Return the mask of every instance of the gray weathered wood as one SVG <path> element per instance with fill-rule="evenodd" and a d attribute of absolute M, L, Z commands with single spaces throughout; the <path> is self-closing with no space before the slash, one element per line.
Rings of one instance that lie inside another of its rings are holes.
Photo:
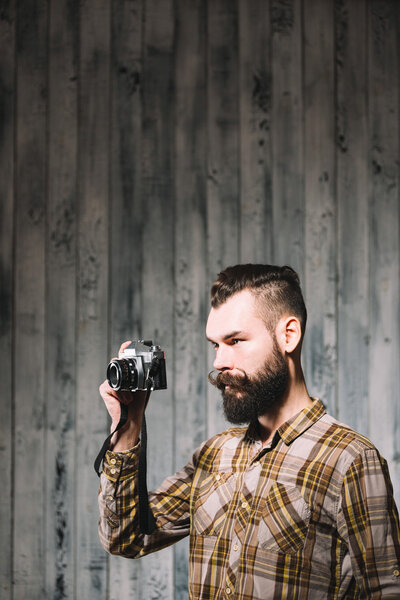
<path fill-rule="evenodd" d="M 320 397 L 332 414 L 336 414 L 336 378 L 337 356 L 336 331 L 336 230 L 335 177 L 334 114 L 334 16 L 333 5 L 330 0 L 312 0 L 304 4 L 304 130 L 304 168 L 305 190 L 305 259 L 303 289 L 310 318 L 303 352 L 309 393 Z"/>
<path fill-rule="evenodd" d="M 336 4 L 336 58 L 337 74 L 336 125 L 338 233 L 338 311 L 337 324 L 339 351 L 338 378 L 338 412 L 340 419 L 364 433 L 368 433 L 368 345 L 370 341 L 368 323 L 368 207 L 367 154 L 367 117 L 366 102 L 367 98 L 366 63 L 365 53 L 360 51 L 366 45 L 366 5 L 364 1 L 356 2 L 346 0 Z"/>
<path fill-rule="evenodd" d="M 272 56 L 272 78 L 273 82 L 272 105 L 272 126 L 273 220 L 274 239 L 273 244 L 273 259 L 276 264 L 288 264 L 298 271 L 301 280 L 303 280 L 304 264 L 304 215 L 303 144 L 302 47 L 301 4 L 294 0 L 271 0 Z"/>
<path fill-rule="evenodd" d="M 206 437 L 206 411 L 205 400 L 207 381 L 205 323 L 208 307 L 207 278 L 205 257 L 206 253 L 206 213 L 204 200 L 206 196 L 206 131 L 204 125 L 206 121 L 205 22 L 205 3 L 201 0 L 189 3 L 184 0 L 179 0 L 175 8 L 176 13 L 175 80 L 175 224 L 174 337 L 174 460 L 176 468 L 182 468 L 190 458 L 194 450 Z M 188 593 L 188 546 L 187 541 L 177 545 L 175 552 L 175 575 L 174 600 L 186 600 Z"/>
<path fill-rule="evenodd" d="M 78 319 L 76 365 L 77 383 L 76 438 L 76 523 L 77 530 L 75 551 L 76 593 L 83 598 L 102 598 L 106 596 L 106 555 L 99 543 L 97 532 L 97 508 L 96 504 L 98 481 L 93 469 L 93 461 L 104 440 L 107 429 L 104 405 L 98 393 L 98 386 L 103 379 L 108 358 L 107 338 L 108 332 L 108 215 L 109 179 L 108 175 L 109 153 L 109 104 L 110 4 L 104 0 L 92 0 L 81 4 L 80 23 L 80 92 L 79 99 L 80 121 L 78 162 L 79 189 L 78 198 L 79 205 L 78 252 L 79 267 L 78 278 Z"/>
<path fill-rule="evenodd" d="M 13 291 L 14 193 L 14 102 L 15 98 L 14 85 L 15 6 L 13 1 L 3 3 L 2 8 L 3 13 L 0 22 L 0 88 L 1 107 L 0 116 L 0 174 L 1 190 L 0 213 L 0 377 L 2 388 L 0 411 L 1 442 L 0 447 L 0 479 L 2 483 L 2 494 L 0 502 L 0 521 L 1 525 L 0 546 L 0 596 L 6 600 L 11 600 L 12 588 L 12 552 L 13 516 L 12 475 L 13 459 L 13 383 L 12 379 L 13 367 Z"/>
<path fill-rule="evenodd" d="M 76 303 L 75 299 L 76 259 L 77 137 L 78 122 L 77 99 L 77 45 L 78 40 L 77 21 L 78 2 L 59 0 L 51 5 L 49 28 L 49 43 L 48 172 L 47 231 L 46 242 L 47 264 L 46 274 L 47 282 L 46 304 L 48 308 L 46 322 L 46 401 L 47 423 L 46 460 L 45 468 L 46 478 L 46 598 L 62 599 L 74 597 L 75 504 L 75 381 Z"/>
<path fill-rule="evenodd" d="M 119 2 L 64 0 L 0 0 L 0 337 L 2 397 L 0 415 L 2 499 L 0 503 L 0 596 L 5 599 L 80 598 L 108 600 L 186 599 L 188 541 L 137 562 L 106 555 L 97 537 L 97 480 L 92 463 L 110 425 L 98 391 L 108 361 L 124 339 L 152 338 L 167 351 L 168 391 L 154 392 L 149 407 L 149 488 L 183 465 L 201 440 L 226 427 L 219 392 L 206 383 L 215 356 L 204 337 L 211 283 L 223 267 L 245 261 L 289 263 L 300 273 L 309 313 L 304 355 L 309 392 L 322 397 L 330 412 L 372 438 L 388 461 L 396 495 L 400 500 L 399 295 L 399 77 L 400 3 L 392 0 L 123 0 Z"/>
<path fill-rule="evenodd" d="M 44 384 L 45 280 L 46 127 L 46 66 L 47 62 L 46 47 L 47 3 L 41 0 L 33 0 L 18 6 L 16 31 L 17 51 L 16 83 L 18 92 L 16 115 L 16 198 L 15 225 L 15 312 L 14 375 L 13 390 L 15 397 L 14 479 L 13 568 L 14 598 L 45 597 L 44 583 L 45 563 L 45 504 L 43 479 L 45 451 L 45 388 Z"/>
<path fill-rule="evenodd" d="M 240 237 L 239 215 L 240 211 L 239 186 L 238 170 L 239 166 L 239 140 L 238 133 L 239 111 L 237 94 L 238 86 L 238 53 L 237 48 L 238 38 L 237 5 L 229 0 L 210 0 L 208 4 L 207 24 L 208 30 L 208 46 L 207 81 L 208 95 L 207 134 L 208 141 L 207 154 L 208 158 L 207 193 L 207 252 L 209 287 L 223 267 L 239 263 Z M 208 414 L 207 419 L 208 434 L 211 435 L 227 427 L 221 409 L 220 393 L 209 385 L 207 405 Z M 210 348 L 208 353 L 209 369 L 211 370 L 214 357 L 214 350 Z"/>
<path fill-rule="evenodd" d="M 142 65 L 142 25 L 143 11 L 142 0 L 128 0 L 115 4 L 112 11 L 111 70 L 111 121 L 110 188 L 111 192 L 110 231 L 110 285 L 109 289 L 110 313 L 110 334 L 109 357 L 115 356 L 122 341 L 142 338 L 142 292 L 143 246 L 146 235 L 143 228 L 145 222 L 141 188 L 141 145 L 142 111 L 141 91 L 143 74 Z M 124 560 L 117 557 L 110 557 L 108 593 L 110 600 L 124 599 L 128 600 L 140 597 L 141 561 Z"/>
<path fill-rule="evenodd" d="M 153 392 L 147 412 L 149 438 L 148 453 L 148 479 L 149 489 L 153 488 L 173 471 L 173 391 L 174 387 L 173 370 L 173 316 L 174 296 L 173 273 L 174 256 L 173 213 L 173 156 L 171 150 L 173 146 L 173 107 L 172 97 L 174 24 L 172 0 L 152 0 L 146 2 L 144 18 L 143 83 L 142 191 L 144 222 L 143 268 L 142 273 L 143 297 L 143 307 L 141 316 L 143 336 L 162 346 L 167 356 L 168 390 Z M 141 592 L 143 598 L 173 598 L 173 549 L 169 548 L 156 555 L 150 555 L 143 560 L 142 567 L 143 574 Z"/>
<path fill-rule="evenodd" d="M 271 48 L 270 3 L 263 0 L 239 0 L 238 26 L 239 76 L 239 86 L 238 97 L 240 104 L 239 146 L 240 156 L 240 262 L 272 263 L 273 228 L 272 215 L 271 124 L 272 81 Z"/>
<path fill-rule="evenodd" d="M 370 242 L 369 254 L 370 276 L 370 337 L 372 342 L 369 346 L 369 431 L 372 439 L 389 463 L 396 494 L 400 498 L 400 479 L 399 432 L 400 416 L 399 393 L 400 385 L 399 366 L 400 362 L 399 263 L 399 157 L 400 153 L 399 106 L 399 68 L 398 21 L 396 17 L 396 3 L 390 0 L 383 2 L 372 1 L 368 6 L 369 34 L 369 87 L 368 92 L 369 104 L 369 170 Z"/>

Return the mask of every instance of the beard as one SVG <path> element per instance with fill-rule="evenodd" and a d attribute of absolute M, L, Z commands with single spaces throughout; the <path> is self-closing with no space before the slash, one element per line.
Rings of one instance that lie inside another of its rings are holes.
<path fill-rule="evenodd" d="M 215 378 L 211 372 L 208 377 L 209 382 L 222 392 L 224 415 L 229 422 L 236 425 L 254 422 L 282 400 L 283 396 L 287 389 L 289 378 L 289 371 L 287 362 L 274 340 L 274 345 L 271 355 L 257 373 L 250 377 L 243 371 L 243 375 L 235 375 L 222 371 Z"/>

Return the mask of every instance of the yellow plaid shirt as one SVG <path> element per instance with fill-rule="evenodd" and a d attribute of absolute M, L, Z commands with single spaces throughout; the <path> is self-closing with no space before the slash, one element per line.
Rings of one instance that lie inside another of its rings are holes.
<path fill-rule="evenodd" d="M 193 600 L 341 599 L 360 598 L 400 598 L 400 539 L 399 520 L 386 463 L 372 444 L 364 437 L 327 415 L 321 402 L 316 399 L 311 407 L 302 411 L 279 428 L 269 446 L 263 447 L 250 428 L 233 428 L 210 439 L 199 448 L 183 470 L 166 479 L 157 491 L 150 493 L 150 504 L 157 523 L 156 532 L 142 536 L 138 530 L 138 499 L 137 494 L 138 448 L 118 453 L 108 452 L 104 463 L 99 496 L 100 515 L 99 528 L 101 542 L 107 551 L 131 558 L 137 558 L 173 543 L 190 534 L 189 581 L 189 597 Z"/>

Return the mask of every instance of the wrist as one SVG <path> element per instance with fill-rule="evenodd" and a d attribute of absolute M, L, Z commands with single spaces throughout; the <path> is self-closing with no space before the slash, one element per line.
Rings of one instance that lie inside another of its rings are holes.
<path fill-rule="evenodd" d="M 140 428 L 137 423 L 131 422 L 133 421 L 128 421 L 119 431 L 115 433 L 111 439 L 110 446 L 110 450 L 118 452 L 119 451 L 129 450 L 136 446 L 139 440 Z M 113 431 L 117 424 L 113 424 L 111 431 Z"/>

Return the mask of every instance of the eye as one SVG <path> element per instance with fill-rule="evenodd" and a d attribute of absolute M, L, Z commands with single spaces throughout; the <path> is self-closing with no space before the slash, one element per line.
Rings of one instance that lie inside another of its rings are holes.
<path fill-rule="evenodd" d="M 237 343 L 244 341 L 238 338 L 234 338 L 231 340 L 231 344 L 234 345 L 239 344 Z"/>

